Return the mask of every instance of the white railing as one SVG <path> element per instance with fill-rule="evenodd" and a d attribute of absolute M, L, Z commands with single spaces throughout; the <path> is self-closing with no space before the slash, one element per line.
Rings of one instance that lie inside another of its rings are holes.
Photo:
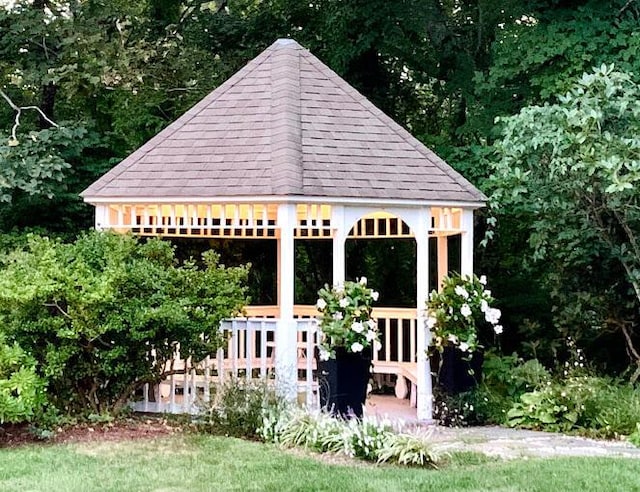
<path fill-rule="evenodd" d="M 275 371 L 275 334 L 279 320 L 272 318 L 238 318 L 222 321 L 220 328 L 227 337 L 226 346 L 218 350 L 216 354 L 198 362 L 182 358 L 178 346 L 174 358 L 167 364 L 166 371 L 169 375 L 164 381 L 152 388 L 148 384 L 143 388 L 140 400 L 133 403 L 133 410 L 146 412 L 187 413 L 196 413 L 211 400 L 211 385 L 218 385 L 234 379 L 242 379 L 254 381 L 262 381 L 266 384 L 277 383 L 277 375 Z M 298 394 L 302 393 L 303 401 L 310 407 L 317 405 L 317 385 L 314 380 L 316 366 L 314 352 L 317 341 L 317 323 L 315 319 L 300 319 L 296 321 L 298 342 L 297 346 L 298 354 Z"/>
<path fill-rule="evenodd" d="M 178 349 L 174 358 L 167 366 L 168 377 L 153 389 L 146 385 L 139 400 L 133 405 L 135 410 L 152 412 L 191 413 L 196 412 L 199 406 L 210 401 L 212 385 L 221 384 L 231 379 L 243 378 L 249 380 L 277 384 L 275 342 L 279 311 L 278 306 L 252 306 L 245 310 L 250 317 L 226 320 L 221 323 L 221 329 L 227 336 L 226 346 L 202 361 L 183 360 Z M 382 348 L 373 357 L 373 374 L 397 376 L 400 385 L 404 385 L 406 377 L 414 383 L 417 352 L 416 323 L 415 310 L 406 308 L 377 308 L 372 312 L 378 323 Z M 315 351 L 318 334 L 318 326 L 315 318 L 317 311 L 314 306 L 297 305 L 294 309 L 297 329 L 297 376 L 299 401 L 312 408 L 318 404 Z M 397 395 L 407 394 L 403 387 L 397 386 Z"/>

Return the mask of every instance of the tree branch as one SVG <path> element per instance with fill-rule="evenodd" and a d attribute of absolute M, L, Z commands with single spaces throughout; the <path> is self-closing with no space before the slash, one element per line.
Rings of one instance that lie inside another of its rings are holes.
<path fill-rule="evenodd" d="M 0 88 L 0 96 L 2 96 L 8 104 L 16 113 L 13 127 L 12 127 L 10 140 L 16 142 L 17 142 L 17 130 L 20 125 L 20 117 L 23 110 L 33 110 L 37 111 L 44 120 L 54 127 L 59 128 L 59 125 L 53 121 L 37 106 L 19 106 L 13 102 L 9 96 Z"/>
<path fill-rule="evenodd" d="M 67 312 L 63 310 L 57 302 L 57 301 L 52 302 L 54 303 L 44 303 L 43 305 L 46 307 L 54 307 L 63 315 L 69 319 L 71 319 L 71 317 Z"/>
<path fill-rule="evenodd" d="M 618 12 L 618 16 L 620 16 L 637 0 L 628 0 L 625 5 L 621 8 L 620 8 Z"/>

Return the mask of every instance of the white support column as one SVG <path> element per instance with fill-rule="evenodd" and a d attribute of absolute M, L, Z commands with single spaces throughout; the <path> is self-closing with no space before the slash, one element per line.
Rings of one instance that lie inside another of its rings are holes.
<path fill-rule="evenodd" d="M 461 222 L 462 235 L 461 238 L 461 275 L 472 276 L 473 274 L 473 254 L 474 232 L 473 209 L 463 209 L 462 213 Z"/>
<path fill-rule="evenodd" d="M 448 236 L 437 236 L 437 289 L 439 290 L 442 284 L 444 278 L 448 272 Z"/>
<path fill-rule="evenodd" d="M 345 249 L 346 238 L 349 231 L 345 231 L 344 206 L 334 206 L 332 209 L 331 226 L 333 230 L 333 258 L 332 263 L 333 267 L 332 276 L 332 284 L 336 285 L 345 281 L 346 273 L 346 253 Z"/>
<path fill-rule="evenodd" d="M 422 208 L 419 213 L 418 221 L 415 232 L 417 247 L 417 338 L 417 417 L 419 421 L 431 422 L 433 418 L 433 392 L 430 363 L 427 353 L 430 336 L 429 330 L 426 326 L 426 303 L 429 292 L 429 247 L 428 224 L 430 224 L 430 212 L 429 208 Z"/>
<path fill-rule="evenodd" d="M 296 223 L 296 204 L 279 204 L 278 209 L 278 216 L 277 220 L 280 233 L 278 253 L 278 302 L 280 310 L 280 316 L 275 334 L 276 368 L 276 391 L 280 397 L 290 401 L 297 400 L 297 334 L 296 323 L 294 319 L 294 288 L 295 276 L 294 263 L 295 257 L 294 230 Z"/>
<path fill-rule="evenodd" d="M 108 205 L 104 204 L 97 204 L 95 211 L 95 219 L 94 226 L 97 231 L 100 231 L 108 228 L 109 224 L 109 209 Z"/>

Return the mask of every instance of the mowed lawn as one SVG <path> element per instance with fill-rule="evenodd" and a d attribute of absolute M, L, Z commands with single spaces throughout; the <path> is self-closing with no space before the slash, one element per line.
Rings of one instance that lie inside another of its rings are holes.
<path fill-rule="evenodd" d="M 629 491 L 640 490 L 640 460 L 591 458 L 532 459 L 507 462 L 481 459 L 473 456 L 458 457 L 440 470 L 431 470 L 374 465 L 343 460 L 322 460 L 300 453 L 284 451 L 274 446 L 221 437 L 181 435 L 151 440 L 31 446 L 0 450 L 0 491 L 249 491 L 410 491 L 423 490 L 446 491 Z"/>

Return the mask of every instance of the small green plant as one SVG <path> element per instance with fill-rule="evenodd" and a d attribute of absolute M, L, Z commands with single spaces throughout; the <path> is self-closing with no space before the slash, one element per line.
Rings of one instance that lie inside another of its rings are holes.
<path fill-rule="evenodd" d="M 264 382 L 254 382 L 250 380 L 235 378 L 223 384 L 211 387 L 211 401 L 203 409 L 195 423 L 196 429 L 202 432 L 221 435 L 252 439 L 255 439 L 266 436 L 263 431 L 265 415 L 269 412 L 276 416 L 280 405 L 272 388 Z"/>
<path fill-rule="evenodd" d="M 378 462 L 395 462 L 404 465 L 418 466 L 423 467 L 428 466 L 433 468 L 437 468 L 437 463 L 440 458 L 438 454 L 434 452 L 427 439 L 407 434 L 392 434 L 383 444 L 381 448 L 378 452 Z"/>
<path fill-rule="evenodd" d="M 637 421 L 635 430 L 628 436 L 628 441 L 637 447 L 640 447 L 640 422 L 638 422 Z"/>

